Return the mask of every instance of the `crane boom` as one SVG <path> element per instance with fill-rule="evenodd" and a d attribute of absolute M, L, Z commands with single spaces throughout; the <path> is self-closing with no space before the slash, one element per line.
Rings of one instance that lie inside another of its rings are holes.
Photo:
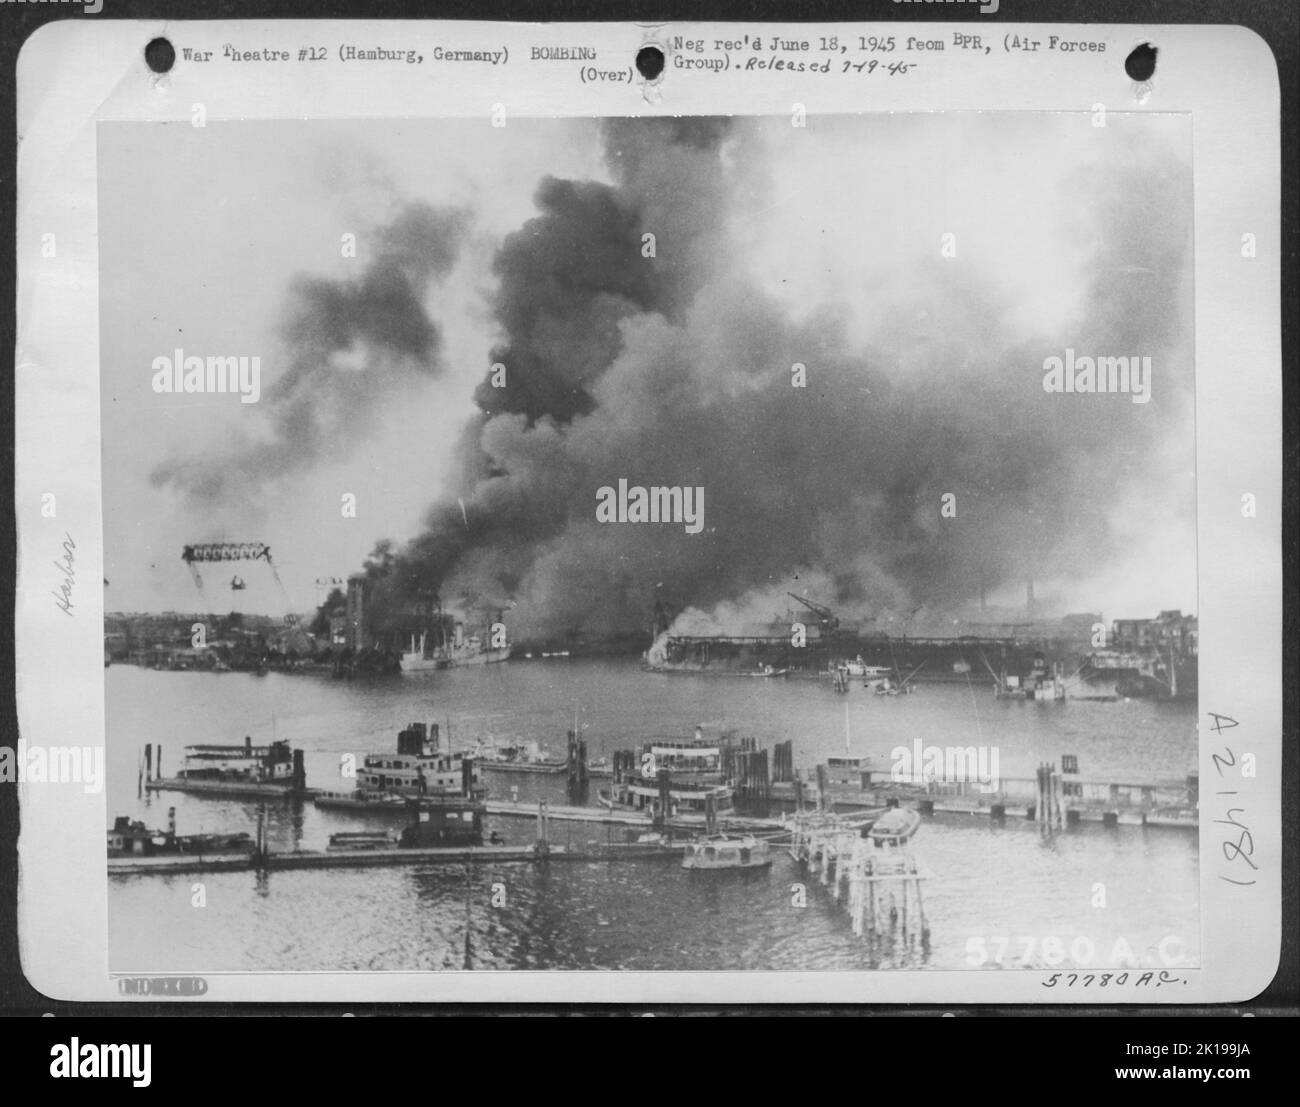
<path fill-rule="evenodd" d="M 786 593 L 819 616 L 820 624 L 824 631 L 832 632 L 838 629 L 839 621 L 830 609 L 792 592 Z"/>

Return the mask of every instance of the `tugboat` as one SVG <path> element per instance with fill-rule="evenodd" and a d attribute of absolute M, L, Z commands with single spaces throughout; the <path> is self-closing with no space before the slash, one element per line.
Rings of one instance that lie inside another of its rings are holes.
<path fill-rule="evenodd" d="M 128 816 L 117 816 L 113 826 L 107 830 L 107 855 L 109 859 L 142 857 L 193 855 L 242 854 L 254 852 L 255 844 L 251 836 L 245 832 L 230 834 L 198 834 L 182 836 L 176 833 L 176 808 L 168 808 L 168 822 L 166 830 L 149 830 L 142 821 L 131 820 Z"/>

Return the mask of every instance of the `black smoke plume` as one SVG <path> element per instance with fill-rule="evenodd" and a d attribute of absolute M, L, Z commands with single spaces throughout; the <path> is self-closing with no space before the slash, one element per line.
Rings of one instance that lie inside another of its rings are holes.
<path fill-rule="evenodd" d="M 150 476 L 155 487 L 173 486 L 204 506 L 246 497 L 270 480 L 312 468 L 329 452 L 338 457 L 373 427 L 374 417 L 391 401 L 408 393 L 412 381 L 441 372 L 442 335 L 425 310 L 425 295 L 453 268 L 468 224 L 467 212 L 410 204 L 368 244 L 373 252 L 361 275 L 344 282 L 302 277 L 293 286 L 282 329 L 282 363 L 262 357 L 263 392 L 255 411 L 264 418 L 263 434 L 249 434 L 226 444 L 216 458 L 175 459 L 158 466 Z"/>
<path fill-rule="evenodd" d="M 544 179 L 536 192 L 537 215 L 504 240 L 496 258 L 495 314 L 503 337 L 491 356 L 507 368 L 504 389 L 487 378 L 475 394 L 481 414 L 466 432 L 461 492 L 432 507 L 421 536 L 370 565 L 380 593 L 512 609 L 511 635 L 626 631 L 646 626 L 656 599 L 677 610 L 771 613 L 772 599 L 793 586 L 862 621 L 927 612 L 936 619 L 1008 582 L 1089 574 L 1118 553 L 1111 515 L 1121 490 L 1147 487 L 1166 433 L 1181 417 L 1192 387 L 1191 366 L 1177 356 L 1187 328 L 1188 188 L 1182 168 L 1136 163 L 1097 184 L 1085 229 L 1096 245 L 1081 316 L 1061 334 L 1027 334 L 967 268 L 909 261 L 907 290 L 880 289 L 883 324 L 865 347 L 851 346 L 833 315 L 800 322 L 734 272 L 728 247 L 729 196 L 741 183 L 746 122 L 645 119 L 608 122 L 603 135 L 612 184 Z M 1041 389 L 1043 359 L 1068 347 L 1084 355 L 1152 355 L 1157 371 L 1152 401 L 1048 394 Z M 691 536 L 680 526 L 608 525 L 595 521 L 596 490 L 624 479 L 639 485 L 703 486 L 706 530 Z M 792 388 L 793 364 L 807 365 L 807 388 Z M 956 495 L 956 519 L 939 515 L 944 493 Z"/>

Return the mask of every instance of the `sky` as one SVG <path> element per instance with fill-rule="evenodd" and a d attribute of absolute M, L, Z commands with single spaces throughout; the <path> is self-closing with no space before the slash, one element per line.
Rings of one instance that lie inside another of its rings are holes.
<path fill-rule="evenodd" d="M 680 131 L 592 120 L 388 121 L 100 124 L 101 355 L 106 611 L 307 611 L 323 598 L 319 580 L 347 577 L 381 538 L 439 557 L 438 585 L 513 605 L 536 627 L 593 621 L 604 588 L 636 610 L 669 578 L 677 606 L 761 613 L 789 585 L 871 610 L 950 609 L 973 594 L 975 561 L 993 602 L 1020 603 L 1025 574 L 1063 610 L 1103 611 L 1110 618 L 1196 609 L 1192 378 L 1190 125 L 1183 117 L 1111 114 L 1101 129 L 1084 112 L 829 116 L 795 129 L 788 118 L 739 120 Z M 665 483 L 703 483 L 717 522 L 693 547 L 685 536 L 601 531 L 587 517 L 593 487 L 636 474 L 639 458 Z M 1153 403 L 1132 406 L 1128 397 L 1044 397 L 1042 360 L 1070 346 L 1082 354 L 1154 354 Z M 262 399 L 153 392 L 153 360 L 174 352 L 260 357 Z M 281 584 L 260 565 L 205 566 L 200 591 L 179 556 L 186 543 L 260 540 L 272 548 Z M 495 359 L 537 384 L 528 397 L 474 398 Z M 822 415 L 789 413 L 791 361 L 809 362 Z M 459 468 L 470 443 L 502 471 L 475 487 Z M 965 529 L 936 530 L 938 491 L 952 486 Z M 623 249 L 648 228 L 660 232 L 658 258 Z M 746 465 L 765 494 L 741 510 Z M 986 513 L 984 530 L 962 513 L 975 502 Z M 453 540 L 438 534 L 459 516 L 465 531 Z M 1006 533 L 1010 552 L 990 550 L 990 535 Z M 800 542 L 775 538 L 787 517 Z M 1060 514 L 1024 525 L 1032 511 Z"/>

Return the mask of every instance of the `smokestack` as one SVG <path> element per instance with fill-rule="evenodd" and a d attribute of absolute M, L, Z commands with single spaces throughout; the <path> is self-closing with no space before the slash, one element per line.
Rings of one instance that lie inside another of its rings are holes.
<path fill-rule="evenodd" d="M 1027 613 L 1032 614 L 1035 604 L 1034 589 L 1033 578 L 1027 579 L 1026 604 Z"/>

